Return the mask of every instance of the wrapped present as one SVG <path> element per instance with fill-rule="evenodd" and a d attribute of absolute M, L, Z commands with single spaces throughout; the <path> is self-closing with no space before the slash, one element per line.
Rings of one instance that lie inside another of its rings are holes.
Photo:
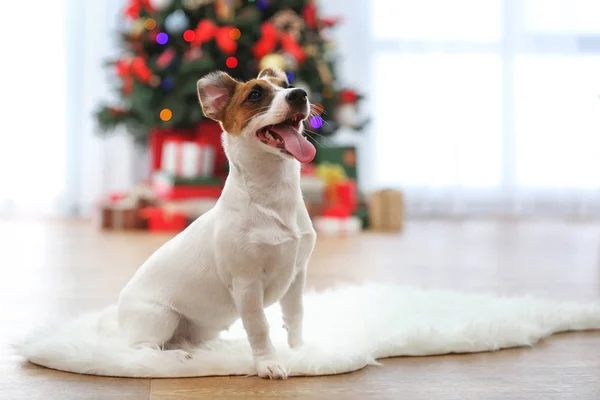
<path fill-rule="evenodd" d="M 146 229 L 146 224 L 143 218 L 140 217 L 139 213 L 140 209 L 138 203 L 129 198 L 115 195 L 111 195 L 108 200 L 102 203 L 99 207 L 99 222 L 101 229 L 108 230 L 129 230 Z"/>
<path fill-rule="evenodd" d="M 163 160 L 164 146 L 167 141 L 173 139 L 178 139 L 190 142 L 194 142 L 201 146 L 210 147 L 215 150 L 214 160 L 212 165 L 213 175 L 217 175 L 223 177 L 227 176 L 227 159 L 221 144 L 222 129 L 218 123 L 210 120 L 203 120 L 194 127 L 190 129 L 170 129 L 168 128 L 154 129 L 150 132 L 149 142 L 152 172 L 156 172 L 162 170 Z"/>
<path fill-rule="evenodd" d="M 161 170 L 172 174 L 179 177 L 191 178 L 212 176 L 214 172 L 214 164 L 216 151 L 212 145 L 204 144 L 178 137 L 170 137 L 165 140 L 163 144 L 162 153 Z"/>
<path fill-rule="evenodd" d="M 313 223 L 315 229 L 319 235 L 326 236 L 354 236 L 361 232 L 361 228 L 362 224 L 359 218 L 354 216 L 344 218 L 332 217 L 316 217 Z"/>
<path fill-rule="evenodd" d="M 368 203 L 369 227 L 374 230 L 381 231 L 401 231 L 403 226 L 404 212 L 404 200 L 402 192 L 396 190 L 388 189 L 372 193 L 369 197 Z"/>
<path fill-rule="evenodd" d="M 192 222 L 200 216 L 214 207 L 217 201 L 216 199 L 196 199 L 194 200 L 188 200 L 168 202 L 163 203 L 159 206 L 146 208 L 141 211 L 141 216 L 148 221 L 148 227 L 150 231 L 157 232 L 178 232 L 186 228 Z"/>
<path fill-rule="evenodd" d="M 188 220 L 185 214 L 181 212 L 173 212 L 161 207 L 150 207 L 143 209 L 140 213 L 142 218 L 148 221 L 148 229 L 153 232 L 179 232 L 185 229 L 188 224 Z"/>
<path fill-rule="evenodd" d="M 324 163 L 339 165 L 342 169 L 346 177 L 357 181 L 357 157 L 356 153 L 357 151 L 355 146 L 328 146 L 326 147 L 320 148 L 315 157 L 314 163 L 318 166 Z"/>
<path fill-rule="evenodd" d="M 177 200 L 201 198 L 217 199 L 221 194 L 223 187 L 223 180 L 218 177 L 201 177 L 191 178 L 179 177 L 171 173 L 165 171 L 161 171 L 154 174 L 152 185 L 154 192 L 159 199 L 164 200 Z"/>

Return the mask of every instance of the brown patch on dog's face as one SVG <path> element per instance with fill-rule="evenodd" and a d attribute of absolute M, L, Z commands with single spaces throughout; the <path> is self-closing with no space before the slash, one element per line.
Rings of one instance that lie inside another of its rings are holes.
<path fill-rule="evenodd" d="M 226 132 L 232 135 L 240 135 L 245 127 L 249 124 L 254 117 L 269 110 L 277 91 L 290 87 L 287 77 L 283 71 L 272 68 L 267 68 L 259 73 L 258 78 L 244 83 L 236 81 L 227 74 L 219 71 L 209 74 L 198 81 L 198 95 L 205 115 L 213 120 L 218 121 Z"/>
<path fill-rule="evenodd" d="M 244 128 L 257 114 L 268 111 L 274 97 L 276 89 L 267 81 L 263 79 L 253 79 L 238 86 L 231 99 L 224 110 L 224 115 L 221 121 L 224 129 L 229 133 L 233 135 L 237 135 L 241 133 Z"/>

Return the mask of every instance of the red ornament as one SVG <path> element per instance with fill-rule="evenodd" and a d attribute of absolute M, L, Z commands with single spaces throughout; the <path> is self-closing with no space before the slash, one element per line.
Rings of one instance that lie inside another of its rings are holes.
<path fill-rule="evenodd" d="M 318 26 L 317 14 L 317 10 L 316 6 L 313 1 L 310 1 L 306 6 L 303 11 L 303 16 L 307 27 L 311 29 L 316 29 Z"/>
<path fill-rule="evenodd" d="M 186 30 L 183 35 L 184 40 L 187 42 L 193 42 L 196 36 L 196 33 L 192 30 Z"/>
<path fill-rule="evenodd" d="M 354 104 L 357 102 L 358 98 L 358 94 L 354 90 L 350 89 L 345 89 L 340 92 L 340 99 L 342 103 L 347 104 Z"/>
<path fill-rule="evenodd" d="M 117 71 L 117 75 L 122 78 L 127 77 L 130 73 L 130 69 L 131 61 L 127 59 L 119 59 L 115 64 L 116 69 Z"/>
<path fill-rule="evenodd" d="M 160 54 L 156 61 L 157 65 L 161 68 L 166 68 L 171 62 L 174 59 L 175 55 L 175 51 L 171 48 L 167 48 L 164 52 Z"/>
<path fill-rule="evenodd" d="M 229 26 L 219 27 L 210 20 L 204 19 L 199 22 L 195 31 L 195 37 L 192 43 L 192 46 L 200 46 L 205 42 L 214 38 L 219 48 L 226 54 L 234 54 L 237 49 L 237 42 L 228 34 L 233 27 Z"/>
<path fill-rule="evenodd" d="M 140 11 L 144 8 L 147 12 L 151 13 L 155 11 L 151 5 L 149 0 L 130 0 L 127 6 L 124 11 L 124 14 L 129 18 L 134 20 L 140 18 Z"/>
<path fill-rule="evenodd" d="M 233 57 L 228 57 L 226 61 L 226 65 L 227 67 L 232 69 L 238 66 L 238 62 L 237 58 Z"/>
<path fill-rule="evenodd" d="M 261 27 L 261 37 L 255 44 L 252 50 L 255 57 L 259 59 L 274 51 L 278 43 L 280 43 L 283 49 L 290 54 L 300 63 L 304 62 L 306 58 L 305 52 L 295 39 L 291 33 L 280 33 L 274 25 L 269 22 L 264 22 Z"/>
<path fill-rule="evenodd" d="M 134 75 L 137 76 L 140 81 L 146 83 L 151 79 L 153 74 L 151 70 L 147 67 L 146 62 L 143 57 L 137 56 L 132 59 L 131 65 L 131 70 Z"/>

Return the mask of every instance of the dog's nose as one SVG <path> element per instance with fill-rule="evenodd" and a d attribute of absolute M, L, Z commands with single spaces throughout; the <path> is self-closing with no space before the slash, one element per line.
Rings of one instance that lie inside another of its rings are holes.
<path fill-rule="evenodd" d="M 307 100 L 307 93 L 304 89 L 294 88 L 296 89 L 292 89 L 286 96 L 286 99 L 289 104 L 297 106 L 301 105 L 305 105 Z"/>

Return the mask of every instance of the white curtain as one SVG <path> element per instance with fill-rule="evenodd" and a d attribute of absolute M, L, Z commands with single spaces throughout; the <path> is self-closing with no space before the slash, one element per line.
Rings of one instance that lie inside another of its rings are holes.
<path fill-rule="evenodd" d="M 370 96 L 374 121 L 372 128 L 372 156 L 369 174 L 373 185 L 401 187 L 406 191 L 410 214 L 462 214 L 485 213 L 520 215 L 549 213 L 588 216 L 600 212 L 600 0 L 372 0 L 371 4 L 372 78 L 373 86 Z"/>
<path fill-rule="evenodd" d="M 129 139 L 121 132 L 108 139 L 103 139 L 97 135 L 93 113 L 101 99 L 110 98 L 108 74 L 103 64 L 107 57 L 118 54 L 116 28 L 121 21 L 120 14 L 124 0 L 89 1 L 73 0 L 28 0 L 3 4 L 4 20 L 0 28 L 0 33 L 5 40 L 3 46 L 4 57 L 0 67 L 3 78 L 3 114 L 0 136 L 0 218 L 16 216 L 75 215 L 88 215 L 96 201 L 108 191 L 126 189 L 144 173 L 139 168 L 145 164 Z"/>

